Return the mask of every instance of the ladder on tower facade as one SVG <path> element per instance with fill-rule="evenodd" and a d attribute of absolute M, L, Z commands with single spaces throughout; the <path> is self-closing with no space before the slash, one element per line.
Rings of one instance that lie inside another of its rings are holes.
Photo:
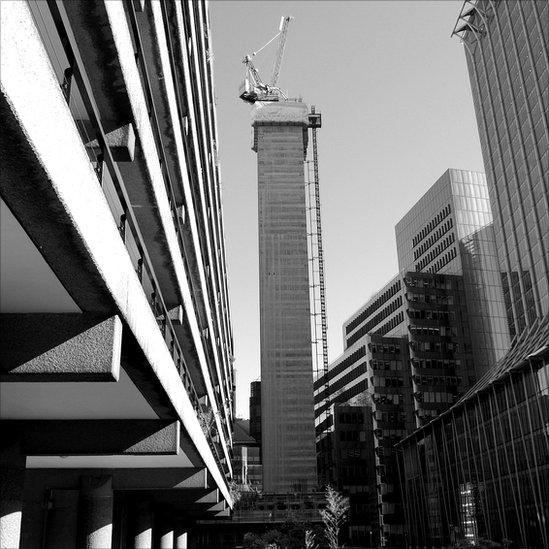
<path fill-rule="evenodd" d="M 323 380 L 322 385 L 316 389 L 324 395 L 322 405 L 324 410 L 318 419 L 318 424 L 324 426 L 321 433 L 317 433 L 317 442 L 323 443 L 319 439 L 324 439 L 323 471 L 319 471 L 323 485 L 329 481 L 325 473 L 331 469 L 331 445 L 329 437 L 331 409 L 329 399 L 327 331 L 327 323 L 325 281 L 319 182 L 317 129 L 321 127 L 321 114 L 316 112 L 315 106 L 311 106 L 311 111 L 309 115 L 309 126 L 311 130 L 312 152 L 310 159 L 306 160 L 306 181 L 307 227 L 309 251 L 309 271 L 311 306 L 311 335 L 313 350 L 314 381 Z"/>

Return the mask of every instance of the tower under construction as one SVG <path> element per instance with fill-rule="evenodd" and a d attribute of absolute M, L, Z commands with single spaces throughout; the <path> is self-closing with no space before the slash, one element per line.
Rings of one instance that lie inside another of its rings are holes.
<path fill-rule="evenodd" d="M 253 148 L 258 157 L 260 330 L 261 358 L 261 430 L 263 465 L 263 488 L 266 493 L 290 493 L 310 491 L 318 486 L 313 395 L 313 374 L 315 379 L 327 369 L 326 321 L 316 131 L 321 125 L 321 115 L 298 99 L 289 99 L 277 85 L 290 17 L 282 17 L 278 34 L 257 51 L 245 57 L 246 77 L 240 91 L 240 98 L 252 104 Z M 267 83 L 262 78 L 251 60 L 278 36 L 278 45 L 272 75 Z M 309 128 L 312 136 L 312 157 L 307 159 Z"/>
<path fill-rule="evenodd" d="M 305 104 L 297 101 L 256 103 L 253 110 L 254 146 L 258 159 L 260 315 L 263 484 L 265 492 L 307 491 L 317 485 L 314 417 L 313 406 L 313 357 L 311 342 L 311 309 L 309 281 L 307 226 L 304 162 L 308 139 L 308 110 Z"/>

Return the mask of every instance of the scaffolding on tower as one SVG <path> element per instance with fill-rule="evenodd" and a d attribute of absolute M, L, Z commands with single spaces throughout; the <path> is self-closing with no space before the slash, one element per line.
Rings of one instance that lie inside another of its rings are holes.
<path fill-rule="evenodd" d="M 315 106 L 311 106 L 311 111 L 309 115 L 309 127 L 311 131 L 312 153 L 306 161 L 306 191 L 307 227 L 309 254 L 309 268 L 311 315 L 311 328 L 313 352 L 313 362 L 315 390 L 324 395 L 322 405 L 324 410 L 315 423 L 315 427 L 322 426 L 322 431 L 317 433 L 317 442 L 321 444 L 320 439 L 325 439 L 323 444 L 328 445 L 324 449 L 324 467 L 320 468 L 329 472 L 331 459 L 331 446 L 328 433 L 332 424 L 331 417 L 331 408 L 329 400 L 327 329 L 327 322 L 324 265 L 319 178 L 317 129 L 321 127 L 321 114 L 316 111 Z M 327 483 L 330 479 L 324 478 L 322 483 Z"/>

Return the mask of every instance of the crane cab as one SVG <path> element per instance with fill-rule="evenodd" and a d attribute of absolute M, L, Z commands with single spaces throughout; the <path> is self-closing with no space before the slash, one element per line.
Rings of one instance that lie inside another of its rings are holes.
<path fill-rule="evenodd" d="M 245 78 L 242 83 L 239 90 L 239 98 L 246 102 L 253 104 L 258 100 L 258 96 L 257 91 L 255 87 L 252 83 L 249 78 Z"/>

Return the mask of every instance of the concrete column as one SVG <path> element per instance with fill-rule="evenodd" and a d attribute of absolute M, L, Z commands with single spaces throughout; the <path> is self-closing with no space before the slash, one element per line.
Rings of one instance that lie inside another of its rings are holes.
<path fill-rule="evenodd" d="M 1 441 L 0 452 L 0 548 L 18 549 L 20 545 L 24 482 L 25 477 L 26 457 L 20 453 L 20 444 L 6 433 L 5 439 Z"/>
<path fill-rule="evenodd" d="M 178 517 L 175 521 L 174 538 L 174 543 L 175 549 L 188 549 L 187 538 L 187 526 L 182 518 Z"/>
<path fill-rule="evenodd" d="M 158 513 L 158 531 L 159 549 L 174 549 L 174 536 L 173 517 L 171 511 L 164 508 L 161 508 Z"/>
<path fill-rule="evenodd" d="M 79 542 L 78 547 L 84 549 L 112 549 L 113 496 L 111 476 L 83 476 L 80 480 L 80 487 L 78 536 Z"/>
<path fill-rule="evenodd" d="M 134 545 L 134 549 L 152 549 L 153 545 L 153 521 L 154 523 L 153 511 L 151 502 L 147 500 L 143 500 L 138 503 L 135 510 L 135 516 Z"/>

